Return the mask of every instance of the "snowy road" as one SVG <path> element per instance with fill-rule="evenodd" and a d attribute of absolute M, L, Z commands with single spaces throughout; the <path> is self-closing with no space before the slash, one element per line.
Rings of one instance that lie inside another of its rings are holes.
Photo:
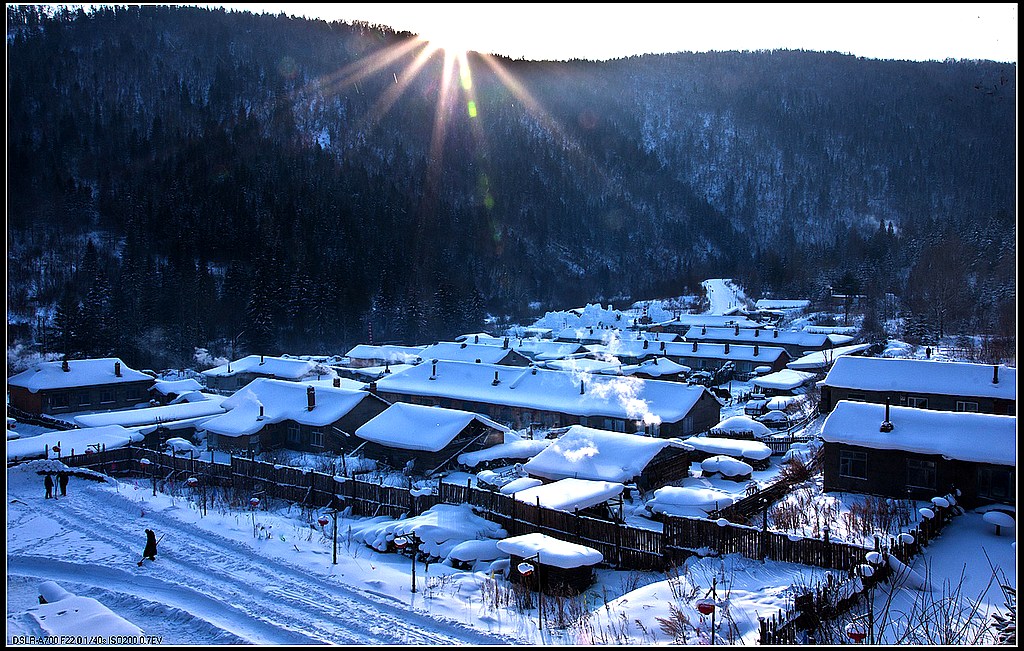
<path fill-rule="evenodd" d="M 61 500 L 8 500 L 8 613 L 10 617 L 11 590 L 34 590 L 41 580 L 54 580 L 68 588 L 98 599 L 154 636 L 164 634 L 164 644 L 213 644 L 452 645 L 511 644 L 515 640 L 474 630 L 455 622 L 445 622 L 410 610 L 409 605 L 389 596 L 355 588 L 266 555 L 254 558 L 250 547 L 175 517 L 174 509 L 140 515 L 139 502 L 129 494 L 79 481 L 76 492 Z M 136 567 L 141 547 L 140 528 L 144 525 L 166 533 L 156 562 Z M 33 531 L 33 536 L 18 536 L 19 531 Z"/>

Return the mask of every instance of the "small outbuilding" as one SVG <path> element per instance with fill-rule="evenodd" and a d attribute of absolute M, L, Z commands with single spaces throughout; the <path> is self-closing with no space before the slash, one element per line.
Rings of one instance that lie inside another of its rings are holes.
<path fill-rule="evenodd" d="M 574 596 L 582 593 L 595 583 L 595 567 L 605 559 L 599 551 L 585 546 L 557 539 L 541 533 L 532 533 L 497 541 L 497 548 L 510 556 L 509 581 L 555 596 Z"/>

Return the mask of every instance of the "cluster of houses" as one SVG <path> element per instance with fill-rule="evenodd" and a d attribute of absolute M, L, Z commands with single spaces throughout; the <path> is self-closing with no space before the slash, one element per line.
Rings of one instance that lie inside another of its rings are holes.
<path fill-rule="evenodd" d="M 202 372 L 199 378 L 162 382 L 113 358 L 47 362 L 7 379 L 11 411 L 67 419 L 70 428 L 120 427 L 145 435 L 148 444 L 159 444 L 171 437 L 205 439 L 207 448 L 252 453 L 278 448 L 345 455 L 358 454 L 426 476 L 458 468 L 491 468 L 516 462 L 539 486 L 570 479 L 654 488 L 686 476 L 690 462 L 712 461 L 706 469 L 725 467 L 717 458 L 730 446 L 721 442 L 721 400 L 706 386 L 689 380 L 697 371 L 730 366 L 737 377 L 749 380 L 759 393 L 746 415 L 762 418 L 772 414 L 786 422 L 807 408 L 807 389 L 820 389 L 820 409 L 828 414 L 822 427 L 825 489 L 920 499 L 957 488 L 966 502 L 1015 500 L 1015 368 L 964 363 L 861 357 L 849 337 L 753 327 L 735 321 L 730 325 L 656 324 L 646 331 L 623 331 L 605 327 L 577 329 L 525 338 L 476 334 L 428 346 L 356 346 L 341 358 L 298 358 L 251 355 Z M 822 373 L 789 368 L 790 362 L 843 347 Z M 765 461 L 759 450 L 741 463 L 749 468 Z M 528 446 L 508 434 L 513 430 L 525 431 Z M 584 455 L 576 448 L 586 445 L 593 449 Z"/>

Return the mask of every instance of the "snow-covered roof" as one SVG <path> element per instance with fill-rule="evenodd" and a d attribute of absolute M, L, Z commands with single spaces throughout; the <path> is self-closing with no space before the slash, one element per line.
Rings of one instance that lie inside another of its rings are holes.
<path fill-rule="evenodd" d="M 861 357 L 855 356 L 842 356 L 836 360 L 824 381 L 825 386 L 878 391 L 907 392 L 956 396 L 993 398 L 1016 400 L 1016 368 L 959 362 L 949 362 L 930 360 Z M 993 383 L 994 368 L 998 368 L 998 383 Z"/>
<path fill-rule="evenodd" d="M 363 400 L 372 397 L 368 392 L 323 386 L 314 386 L 315 409 L 308 410 L 307 388 L 311 386 L 304 383 L 266 378 L 257 378 L 221 403 L 228 412 L 204 422 L 201 429 L 225 436 L 240 436 L 253 434 L 260 431 L 266 424 L 277 423 L 287 420 L 314 427 L 323 427 L 338 421 Z M 263 418 L 259 416 L 260 406 L 264 408 Z"/>
<path fill-rule="evenodd" d="M 686 417 L 706 390 L 702 387 L 691 387 L 681 383 L 628 377 L 611 377 L 594 374 L 581 375 L 561 371 L 459 362 L 439 361 L 436 366 L 436 375 L 432 375 L 434 364 L 424 363 L 377 381 L 378 391 L 412 395 L 439 396 L 487 404 L 514 406 L 582 416 L 602 416 L 649 422 L 677 422 Z"/>
<path fill-rule="evenodd" d="M 206 416 L 211 417 L 225 413 L 225 409 L 222 405 L 224 398 L 217 396 L 210 399 L 194 402 L 183 402 L 178 404 L 80 415 L 74 417 L 75 422 L 82 427 L 98 427 L 108 425 L 120 425 L 126 427 L 138 426 L 197 418 Z"/>
<path fill-rule="evenodd" d="M 651 512 L 674 516 L 703 517 L 710 513 L 728 507 L 738 499 L 734 495 L 712 487 L 694 486 L 677 487 L 673 486 L 667 486 L 655 490 L 653 498 L 645 504 Z"/>
<path fill-rule="evenodd" d="M 827 345 L 830 341 L 834 344 L 846 343 L 852 338 L 836 335 L 817 334 L 804 331 L 784 331 L 775 329 L 747 328 L 740 327 L 737 332 L 737 328 L 719 327 L 701 327 L 695 326 L 690 328 L 684 338 L 688 341 L 735 341 L 747 344 L 761 343 L 774 346 L 790 345 L 805 346 L 809 348 L 817 348 Z"/>
<path fill-rule="evenodd" d="M 310 360 L 254 355 L 251 355 L 221 366 L 202 371 L 203 375 L 209 377 L 222 377 L 245 373 L 255 373 L 281 379 L 297 380 L 315 372 L 318 362 Z"/>
<path fill-rule="evenodd" d="M 757 461 L 769 458 L 772 450 L 765 444 L 759 441 L 698 436 L 684 439 L 686 444 L 701 452 L 719 455 L 727 455 L 745 458 Z"/>
<path fill-rule="evenodd" d="M 345 354 L 350 360 L 383 360 L 393 364 L 414 364 L 420 362 L 423 347 L 386 345 L 358 344 Z"/>
<path fill-rule="evenodd" d="M 654 324 L 648 327 L 668 327 L 677 326 L 698 327 L 730 327 L 738 325 L 742 328 L 750 328 L 759 327 L 761 324 L 744 316 L 734 315 L 715 315 L 714 314 L 683 314 L 666 321 Z"/>
<path fill-rule="evenodd" d="M 458 410 L 403 403 L 395 403 L 357 429 L 354 434 L 362 439 L 383 445 L 410 450 L 419 450 L 437 452 L 446 446 L 474 420 L 490 428 L 503 432 L 510 431 L 506 427 L 475 413 Z"/>
<path fill-rule="evenodd" d="M 645 360 L 637 364 L 622 366 L 620 370 L 621 374 L 626 375 L 642 374 L 654 377 L 688 374 L 692 369 L 687 366 L 679 364 L 667 358 L 660 358 L 656 357 L 649 360 Z"/>
<path fill-rule="evenodd" d="M 70 454 L 73 449 L 77 455 L 85 452 L 92 446 L 104 446 L 108 450 L 127 446 L 133 442 L 137 443 L 142 441 L 144 437 L 141 433 L 129 430 L 120 425 L 107 425 L 100 427 L 93 427 L 59 431 L 45 432 L 40 435 L 7 441 L 7 460 L 12 461 L 45 457 L 47 448 L 52 451 L 54 445 L 59 445 L 63 454 Z"/>
<path fill-rule="evenodd" d="M 420 355 L 425 362 L 434 359 L 452 361 L 475 362 L 494 364 L 500 363 L 506 357 L 515 351 L 499 346 L 493 345 L 462 342 L 462 343 L 442 342 L 425 347 Z"/>
<path fill-rule="evenodd" d="M 803 309 L 810 306 L 810 300 L 759 299 L 754 305 L 759 309 L 782 310 L 796 310 Z"/>
<path fill-rule="evenodd" d="M 808 383 L 815 378 L 815 374 L 811 373 L 793 370 L 787 368 L 773 373 L 752 379 L 751 384 L 758 387 L 775 389 L 780 390 L 792 390 Z"/>
<path fill-rule="evenodd" d="M 607 344 L 615 340 L 620 340 L 629 337 L 629 333 L 617 328 L 581 326 L 579 327 L 571 327 L 563 329 L 555 335 L 556 339 L 563 341 L 578 342 L 599 342 Z"/>
<path fill-rule="evenodd" d="M 701 468 L 704 473 L 719 473 L 726 477 L 744 477 L 750 475 L 753 470 L 752 466 L 731 456 L 725 455 L 717 455 L 701 461 Z"/>
<path fill-rule="evenodd" d="M 603 503 L 620 495 L 624 489 L 623 484 L 603 481 L 569 478 L 516 492 L 514 496 L 516 500 L 536 505 L 553 510 L 571 511 L 588 508 Z"/>
<path fill-rule="evenodd" d="M 763 345 L 756 342 L 756 352 L 755 345 L 729 344 L 728 353 L 724 347 L 728 344 L 703 341 L 699 342 L 673 342 L 666 344 L 664 354 L 673 357 L 692 357 L 755 362 L 759 361 L 771 365 L 784 355 L 788 356 L 787 352 L 781 345 L 770 343 Z M 693 350 L 694 344 L 698 345 L 697 350 Z"/>
<path fill-rule="evenodd" d="M 723 420 L 711 429 L 726 432 L 751 432 L 757 438 L 771 434 L 771 430 L 761 423 L 747 416 L 741 415 L 735 415 Z M 695 440 L 691 438 L 688 442 Z"/>
<path fill-rule="evenodd" d="M 786 364 L 788 368 L 796 370 L 818 370 L 826 368 L 842 355 L 853 355 L 867 350 L 871 347 L 871 343 L 864 343 L 847 346 L 843 346 L 816 352 L 810 353 Z"/>
<path fill-rule="evenodd" d="M 671 340 L 658 341 L 629 339 L 622 340 L 615 340 L 607 344 L 593 344 L 586 346 L 587 350 L 597 353 L 620 357 L 642 359 L 646 357 L 665 354 L 663 344 L 675 343 Z"/>
<path fill-rule="evenodd" d="M 510 440 L 506 436 L 506 441 L 501 444 L 478 450 L 461 454 L 457 460 L 459 464 L 472 467 L 484 462 L 502 459 L 528 459 L 534 456 L 551 444 L 554 441 L 547 439 L 516 439 Z"/>
<path fill-rule="evenodd" d="M 630 481 L 641 474 L 649 462 L 666 447 L 672 445 L 683 447 L 678 441 L 615 432 L 574 425 L 522 467 L 532 475 L 554 480 L 569 478 L 578 478 L 622 483 Z"/>
<path fill-rule="evenodd" d="M 821 436 L 824 441 L 875 449 L 898 450 L 923 454 L 940 455 L 962 461 L 987 463 L 1012 466 L 1016 464 L 1016 417 L 966 412 L 950 412 L 895 406 L 890 408 L 889 422 L 894 426 L 891 432 L 881 432 L 880 427 L 885 418 L 885 405 L 840 400 L 822 424 Z"/>
<path fill-rule="evenodd" d="M 28 369 L 9 378 L 7 382 L 9 386 L 23 387 L 33 393 L 43 390 L 50 390 L 145 381 L 154 382 L 153 377 L 127 367 L 119 358 L 101 358 L 97 359 L 68 360 L 68 371 L 63 371 L 63 362 L 59 361 L 39 363 Z M 120 376 L 115 374 L 119 364 Z"/>
<path fill-rule="evenodd" d="M 494 340 L 498 340 L 502 339 L 488 333 L 472 333 L 470 334 L 466 334 L 455 337 L 455 341 L 461 343 L 461 342 L 472 343 L 480 343 L 483 341 Z"/>
<path fill-rule="evenodd" d="M 572 358 L 548 361 L 543 364 L 543 367 L 555 370 L 586 373 L 602 373 L 612 375 L 620 375 L 621 363 L 617 361 L 602 360 L 583 357 L 574 357 Z"/>
<path fill-rule="evenodd" d="M 192 378 L 171 381 L 163 380 L 157 380 L 151 388 L 151 390 L 155 391 L 165 396 L 172 394 L 180 394 L 191 391 L 200 391 L 204 388 L 196 379 Z"/>
<path fill-rule="evenodd" d="M 504 553 L 525 559 L 536 555 L 540 564 L 567 569 L 595 565 L 603 561 L 603 555 L 599 551 L 585 546 L 556 539 L 541 533 L 532 533 L 504 539 L 497 542 L 498 549 Z"/>

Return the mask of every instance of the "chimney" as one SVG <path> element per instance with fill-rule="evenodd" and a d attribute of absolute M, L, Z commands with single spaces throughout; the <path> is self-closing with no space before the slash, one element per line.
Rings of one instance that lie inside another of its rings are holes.
<path fill-rule="evenodd" d="M 478 344 L 479 342 L 479 335 L 475 335 L 474 338 L 474 343 Z"/>
<path fill-rule="evenodd" d="M 655 357 L 653 359 L 653 364 L 656 365 L 658 364 L 658 359 L 659 358 Z"/>
<path fill-rule="evenodd" d="M 498 375 L 498 371 L 495 371 L 494 376 L 494 378 L 492 382 L 492 386 L 497 386 L 500 382 Z"/>
<path fill-rule="evenodd" d="M 462 342 L 460 345 L 460 349 L 464 349 L 467 347 L 467 343 L 466 342 Z"/>
<path fill-rule="evenodd" d="M 585 392 L 585 383 L 582 379 L 581 381 L 580 388 L 580 393 L 582 396 Z"/>
<path fill-rule="evenodd" d="M 759 335 L 760 329 L 758 328 L 754 330 L 755 334 L 754 335 L 755 337 L 759 337 Z"/>
<path fill-rule="evenodd" d="M 376 391 L 377 389 L 377 382 L 375 381 L 371 381 L 368 385 L 368 389 L 371 393 Z"/>
<path fill-rule="evenodd" d="M 693 352 L 697 352 L 698 344 L 697 342 L 693 342 L 692 346 L 692 350 Z"/>
<path fill-rule="evenodd" d="M 386 362 L 385 365 L 384 374 L 389 374 L 391 373 L 389 365 L 389 362 Z"/>
<path fill-rule="evenodd" d="M 507 337 L 505 337 L 503 341 L 503 349 L 507 349 L 509 346 L 509 338 Z"/>
<path fill-rule="evenodd" d="M 312 411 L 315 406 L 315 390 L 313 386 L 307 386 L 307 404 L 308 402 L 307 410 Z"/>
<path fill-rule="evenodd" d="M 998 384 L 999 380 L 998 375 L 998 365 L 994 365 L 993 368 L 993 378 L 992 383 L 994 384 Z"/>
<path fill-rule="evenodd" d="M 643 339 L 643 344 L 642 348 L 647 351 L 649 342 L 645 339 L 644 341 Z"/>
<path fill-rule="evenodd" d="M 259 414 L 257 418 L 257 420 L 263 420 L 264 418 L 264 405 L 260 404 L 259 407 Z"/>
<path fill-rule="evenodd" d="M 730 345 L 727 341 L 724 345 L 724 354 L 729 354 L 729 351 Z"/>
<path fill-rule="evenodd" d="M 661 351 L 665 351 L 666 347 L 665 343 L 666 342 L 662 341 L 660 343 L 660 349 Z"/>
<path fill-rule="evenodd" d="M 340 377 L 334 377 L 333 380 L 333 387 L 338 388 L 340 388 Z"/>
<path fill-rule="evenodd" d="M 887 433 L 893 431 L 894 427 L 890 420 L 890 402 L 888 396 L 885 403 L 885 417 L 883 422 L 880 427 L 880 432 Z"/>
<path fill-rule="evenodd" d="M 262 365 L 264 365 L 264 356 L 262 353 L 260 356 L 260 360 L 259 364 Z"/>
<path fill-rule="evenodd" d="M 114 368 L 114 373 L 116 377 L 120 377 L 122 376 L 121 371 L 121 364 L 119 361 L 115 361 Z"/>
<path fill-rule="evenodd" d="M 735 326 L 734 336 L 738 336 L 739 334 L 739 326 L 737 323 Z"/>
<path fill-rule="evenodd" d="M 70 367 L 67 359 L 62 360 L 62 371 L 65 372 L 70 372 Z"/>
<path fill-rule="evenodd" d="M 706 335 L 706 326 L 702 326 L 701 330 L 701 334 L 704 335 Z"/>
<path fill-rule="evenodd" d="M 759 352 L 759 346 L 756 344 L 754 344 L 753 350 L 753 354 L 754 356 L 758 356 Z"/>
<path fill-rule="evenodd" d="M 777 329 L 773 330 L 773 336 L 774 338 L 778 338 L 778 334 L 779 334 Z"/>
<path fill-rule="evenodd" d="M 438 360 L 433 358 L 432 363 L 432 372 L 430 377 L 428 378 L 431 380 L 435 380 L 437 375 L 437 372 L 436 367 Z"/>

